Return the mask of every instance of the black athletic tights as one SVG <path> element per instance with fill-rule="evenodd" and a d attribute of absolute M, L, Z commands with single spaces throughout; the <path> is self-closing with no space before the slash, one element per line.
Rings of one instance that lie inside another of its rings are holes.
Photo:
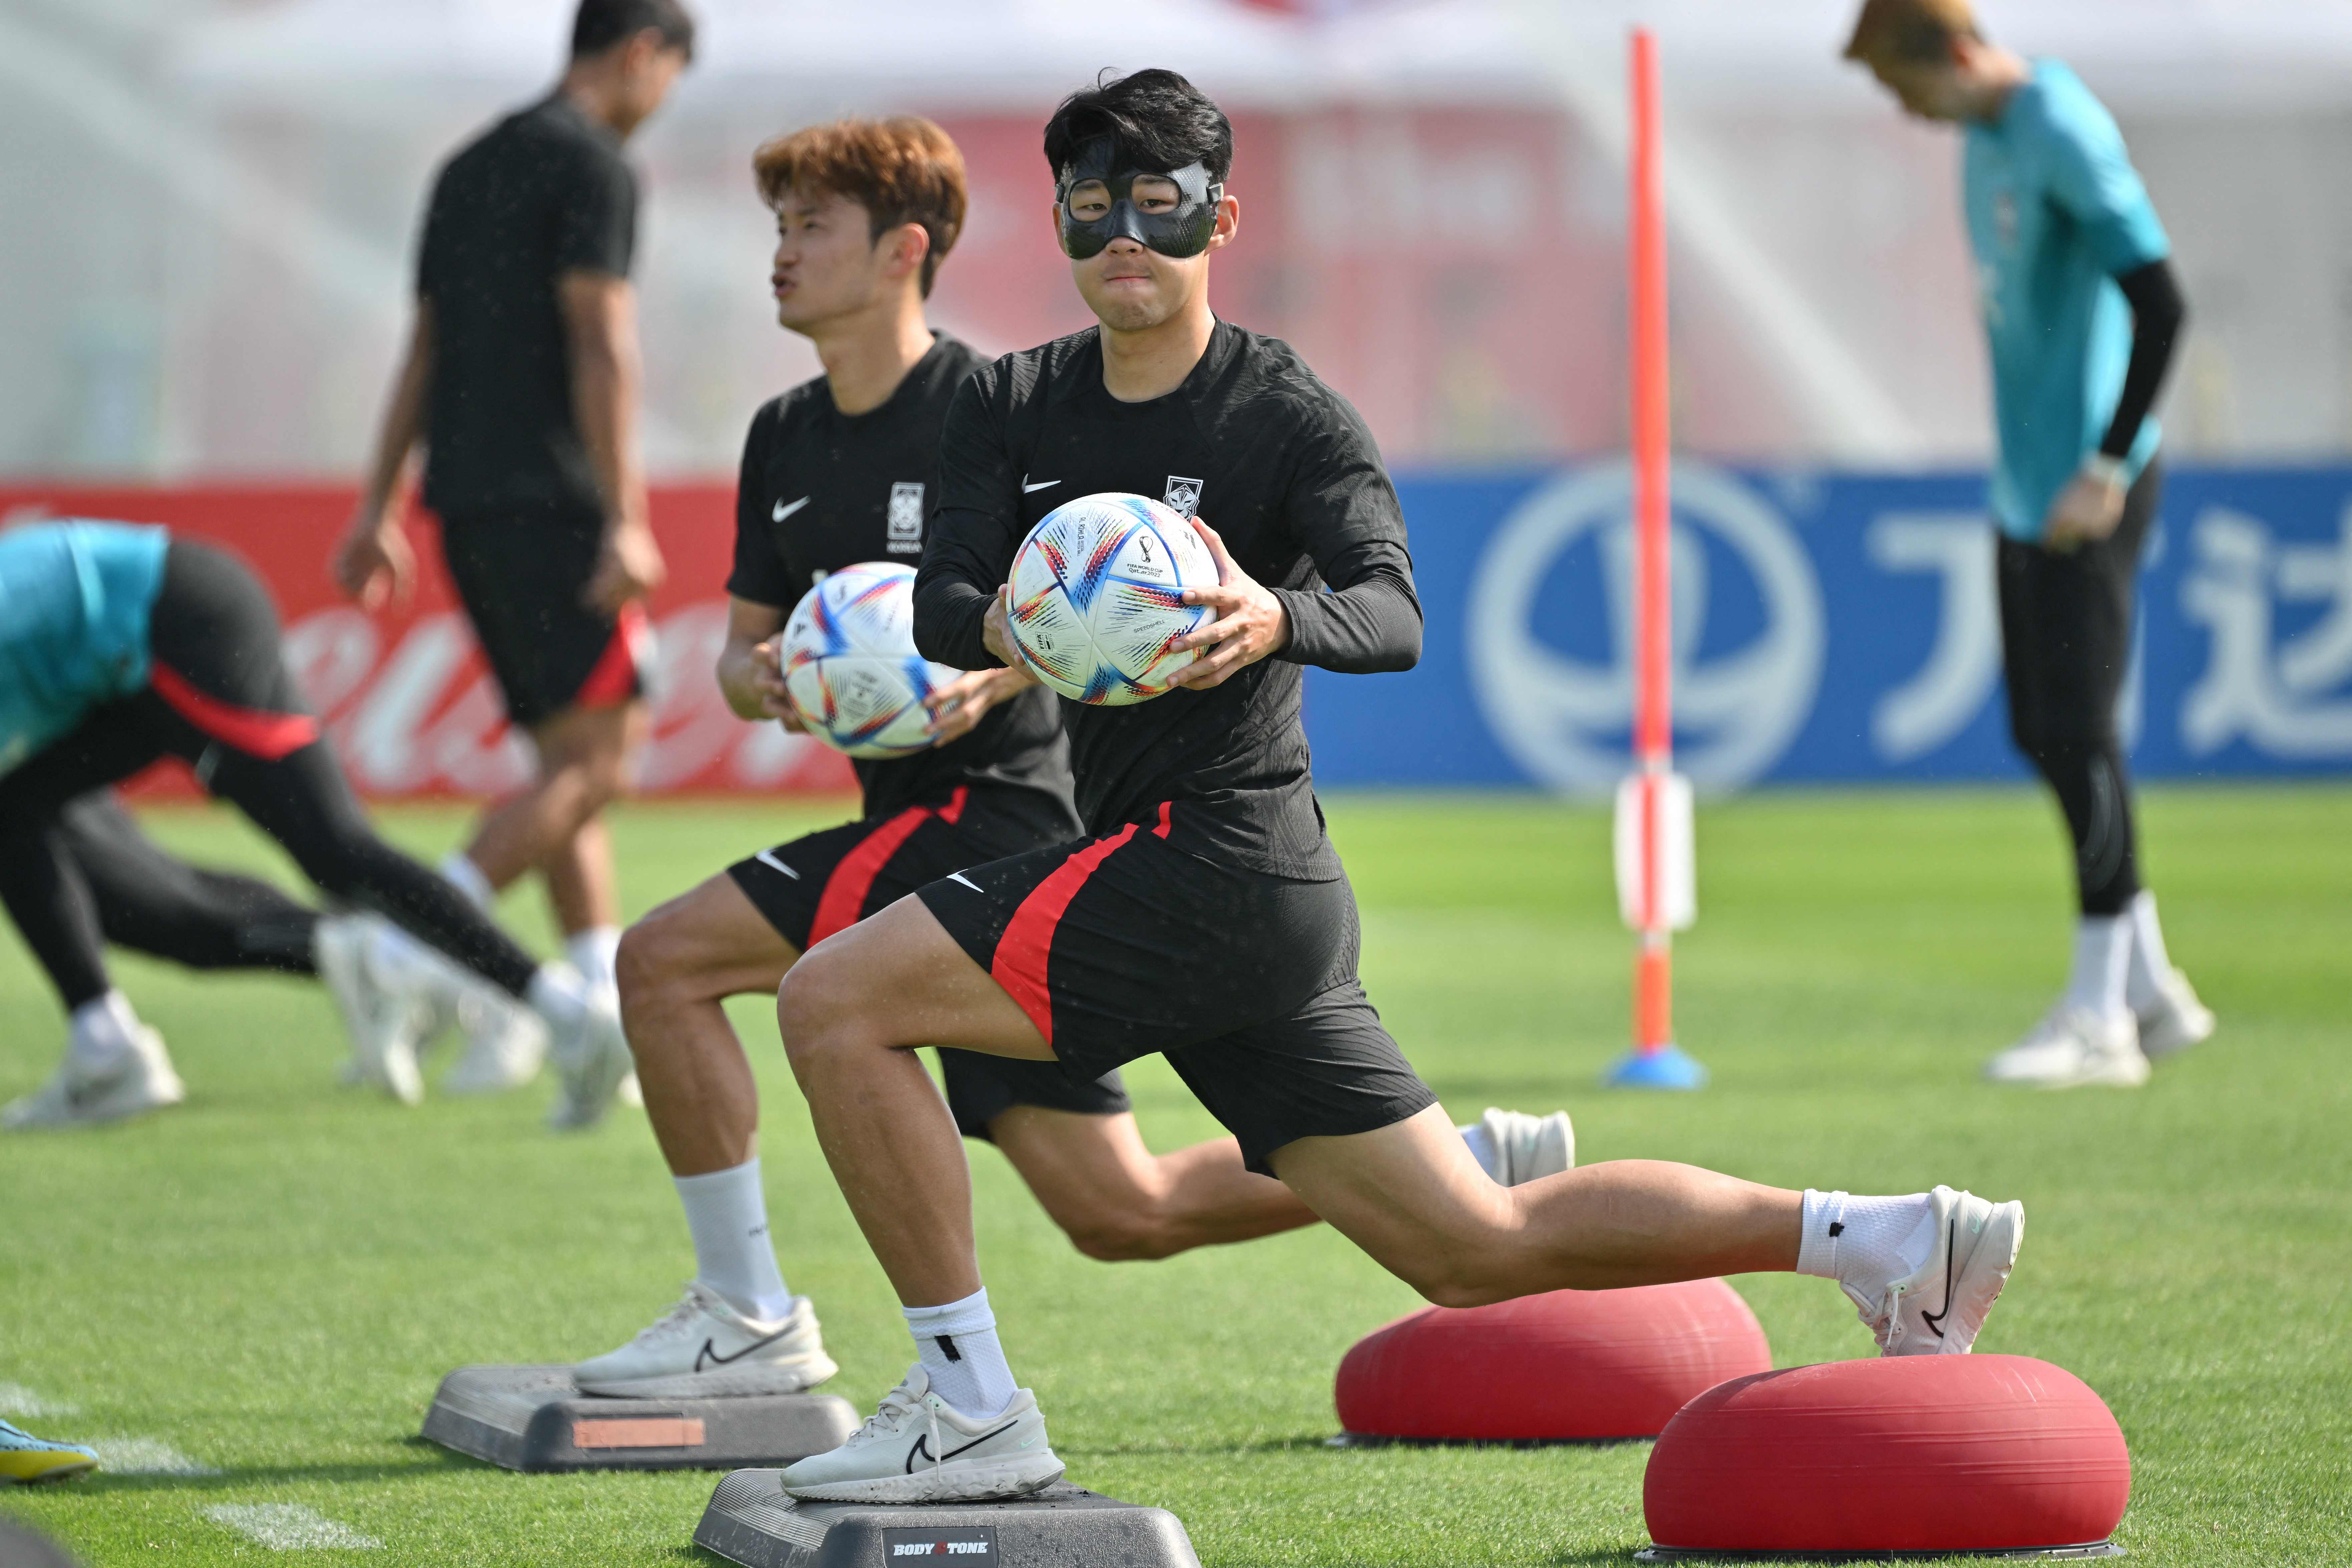
<path fill-rule="evenodd" d="M 305 976 L 316 973 L 312 948 L 319 913 L 267 883 L 242 875 L 193 866 L 171 855 L 151 839 L 110 790 L 101 789 L 75 800 L 60 816 L 58 826 L 68 858 L 87 885 L 104 941 L 200 970 L 265 968 Z"/>
<path fill-rule="evenodd" d="M 2120 915 L 2139 889 L 2131 788 L 2115 722 L 2116 702 L 2129 663 L 2139 556 L 2161 492 L 2161 473 L 2153 460 L 2127 492 L 2121 522 L 2109 539 L 2061 552 L 2000 536 L 1997 568 L 2011 735 L 2056 795 L 2073 838 L 2080 911 L 2088 917 Z"/>
<path fill-rule="evenodd" d="M 205 545 L 174 540 L 167 552 L 163 583 L 151 619 L 152 683 L 137 694 L 92 710 L 78 728 L 0 779 L 0 897 L 70 1010 L 106 992 L 101 924 L 89 881 L 77 864 L 58 824 L 75 797 L 128 777 L 165 754 L 186 760 L 212 795 L 230 802 L 288 850 L 305 874 L 333 898 L 375 909 L 513 994 L 524 994 L 537 964 L 446 882 L 377 838 L 296 691 L 284 662 L 276 613 L 261 585 L 234 559 Z"/>

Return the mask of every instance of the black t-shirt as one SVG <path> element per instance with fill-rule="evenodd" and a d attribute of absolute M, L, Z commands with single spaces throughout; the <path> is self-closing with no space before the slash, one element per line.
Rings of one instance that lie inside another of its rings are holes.
<path fill-rule="evenodd" d="M 968 346 L 941 333 L 881 406 L 855 416 L 841 415 L 822 375 L 762 405 L 751 422 L 739 476 L 735 560 L 727 585 L 732 596 L 788 612 L 821 577 L 858 563 L 899 559 L 912 564 L 920 554 L 929 504 L 937 492 L 940 430 L 958 387 L 984 360 Z M 1075 828 L 1067 746 L 1051 693 L 1036 688 L 991 711 L 970 734 L 946 746 L 886 761 L 854 760 L 867 816 L 887 815 L 909 805 L 943 799 L 960 784 L 1014 785 L 1038 798 L 999 802 L 1002 807 L 1056 814 L 1060 827 Z"/>
<path fill-rule="evenodd" d="M 621 155 L 619 140 L 560 93 L 507 117 L 454 156 L 437 175 L 428 206 L 418 261 L 417 291 L 434 312 L 434 348 L 427 412 L 425 499 L 444 518 L 518 515 L 596 522 L 605 510 L 574 416 L 566 333 L 556 287 L 562 274 L 579 270 L 626 278 L 632 261 L 637 196 L 635 176 Z"/>
<path fill-rule="evenodd" d="M 1059 502 L 1106 490 L 1162 497 L 1215 527 L 1241 568 L 1283 598 L 1293 633 L 1285 649 L 1204 691 L 1181 687 L 1131 707 L 1094 707 L 1062 700 L 1081 815 L 1089 832 L 1156 820 L 1160 803 L 1172 801 L 1171 845 L 1279 876 L 1322 880 L 1341 874 L 1313 795 L 1300 709 L 1303 665 L 1356 673 L 1409 668 L 1420 655 L 1422 622 L 1399 502 L 1368 430 L 1351 405 L 1324 384 L 1286 343 L 1218 321 L 1204 356 L 1175 392 L 1144 403 L 1120 403 L 1107 393 L 1095 329 L 999 360 L 967 381 L 949 415 L 941 444 L 941 491 L 916 591 L 916 641 L 927 657 L 970 669 L 998 664 L 982 641 L 984 611 L 1027 531 Z"/>

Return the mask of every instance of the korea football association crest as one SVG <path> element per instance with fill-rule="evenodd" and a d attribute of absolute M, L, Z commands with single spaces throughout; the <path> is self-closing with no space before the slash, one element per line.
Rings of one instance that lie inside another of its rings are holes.
<path fill-rule="evenodd" d="M 926 485 L 921 482 L 897 482 L 892 485 L 887 517 L 886 549 L 895 554 L 919 554 L 921 551 Z"/>
<path fill-rule="evenodd" d="M 1163 502 L 1186 519 L 1194 518 L 1199 506 L 1203 481 L 1200 479 L 1172 476 L 1167 477 Z"/>

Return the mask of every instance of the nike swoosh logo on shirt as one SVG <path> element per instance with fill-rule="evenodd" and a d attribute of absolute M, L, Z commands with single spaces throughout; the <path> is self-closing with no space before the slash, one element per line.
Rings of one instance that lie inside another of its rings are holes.
<path fill-rule="evenodd" d="M 748 1345 L 731 1355 L 719 1355 L 715 1349 L 715 1342 L 709 1338 L 698 1354 L 693 1370 L 698 1373 L 705 1369 L 706 1365 L 718 1366 L 728 1364 L 781 1339 L 793 1331 L 789 1324 L 786 1328 Z"/>
<path fill-rule="evenodd" d="M 1945 1310 L 1939 1313 L 1921 1313 L 1921 1320 L 1939 1340 L 1946 1337 L 1942 1322 L 1948 1318 L 1951 1307 L 1950 1295 L 1955 1261 L 1958 1210 L 1956 1205 L 1948 1231 L 1948 1262 L 1945 1292 Z"/>
<path fill-rule="evenodd" d="M 775 858 L 772 851 L 763 850 L 757 853 L 754 858 L 793 879 L 801 879 L 801 874 L 797 870 Z"/>
<path fill-rule="evenodd" d="M 1024 493 L 1029 493 L 1057 485 L 1062 481 L 1058 479 L 1031 483 L 1024 473 L 1022 487 Z"/>
<path fill-rule="evenodd" d="M 812 497 L 805 496 L 788 504 L 780 500 L 775 503 L 772 511 L 772 521 L 780 523 L 808 504 Z"/>
<path fill-rule="evenodd" d="M 960 872 L 950 874 L 946 879 L 960 883 L 976 891 L 985 891 L 978 885 L 971 882 Z"/>

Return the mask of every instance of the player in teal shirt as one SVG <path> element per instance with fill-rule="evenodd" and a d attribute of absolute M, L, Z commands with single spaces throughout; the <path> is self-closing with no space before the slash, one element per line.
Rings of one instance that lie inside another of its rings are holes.
<path fill-rule="evenodd" d="M 163 528 L 70 521 L 0 533 L 0 775 L 77 725 L 83 714 L 100 702 L 129 696 L 148 681 L 148 617 L 161 582 L 168 535 Z"/>
<path fill-rule="evenodd" d="M 2159 428 L 2152 414 L 2185 315 L 2167 237 L 2112 116 L 2066 65 L 2027 59 L 1986 40 L 1968 0 L 1865 0 L 1846 54 L 1865 64 L 1912 115 L 1964 128 L 1963 200 L 1990 352 L 1997 443 L 1990 489 L 2011 734 L 2059 799 L 2074 844 L 2080 917 L 2067 991 L 2021 1042 L 1994 1058 L 1988 1075 L 1998 1081 L 2051 1086 L 2145 1083 L 2152 1061 L 2207 1037 L 2214 1020 L 2167 955 L 2152 895 L 2139 884 L 2130 784 L 2114 713 L 2129 660 L 2139 552 L 2160 495 Z"/>
<path fill-rule="evenodd" d="M 443 879 L 383 843 L 370 827 L 288 670 L 274 605 L 252 573 L 225 552 L 149 526 L 78 521 L 33 524 L 0 534 L 0 900 L 58 990 L 70 1017 L 67 1058 L 49 1085 L 0 1110 L 0 1129 L 98 1121 L 178 1102 L 183 1090 L 159 1037 L 141 1022 L 106 974 L 100 911 L 67 822 L 83 799 L 169 755 L 187 763 L 208 792 L 236 805 L 331 897 L 385 916 L 545 1017 L 564 1085 L 557 1125 L 593 1122 L 612 1102 L 631 1062 L 616 1011 L 586 991 L 568 965 L 542 968 Z"/>

